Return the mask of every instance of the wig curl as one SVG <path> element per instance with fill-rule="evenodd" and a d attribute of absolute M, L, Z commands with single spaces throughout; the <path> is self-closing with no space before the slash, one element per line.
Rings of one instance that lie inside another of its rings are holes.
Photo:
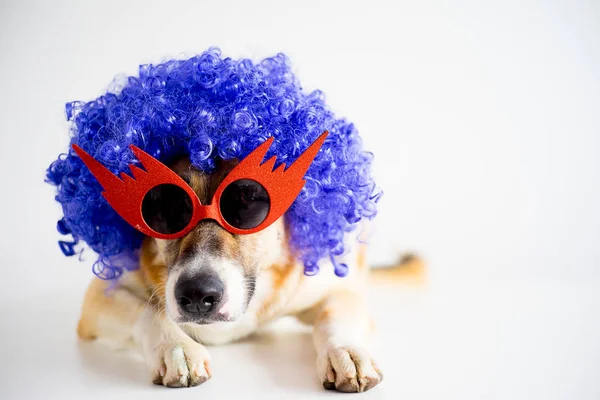
<path fill-rule="evenodd" d="M 128 145 L 134 144 L 165 164 L 187 154 L 192 164 L 208 174 L 214 171 L 218 159 L 241 159 L 270 137 L 276 138 L 266 157 L 277 156 L 277 162 L 289 165 L 326 129 L 329 135 L 305 176 L 306 183 L 300 194 L 284 216 L 293 249 L 304 265 L 306 275 L 318 273 L 320 260 L 330 258 L 339 277 L 347 274 L 347 266 L 337 261 L 345 250 L 344 236 L 364 218 L 373 218 L 376 214 L 376 203 L 380 194 L 371 175 L 372 154 L 364 151 L 358 132 L 352 123 L 335 117 L 326 104 L 322 92 L 304 93 L 285 55 L 280 54 L 257 63 L 244 59 L 223 58 L 219 49 L 212 48 L 188 60 L 173 60 L 155 65 L 140 65 L 139 76 L 129 76 L 121 89 L 88 102 L 71 102 L 66 105 L 66 117 L 72 124 L 71 144 L 77 144 L 115 174 L 129 170 L 128 165 L 137 162 Z M 117 279 L 125 270 L 138 267 L 137 255 L 143 236 L 119 216 L 101 195 L 102 187 L 71 149 L 51 164 L 47 171 L 47 181 L 57 187 L 56 199 L 62 206 L 64 217 L 57 222 L 59 234 L 72 236 L 72 240 L 60 240 L 59 245 L 65 255 L 76 255 L 75 247 L 80 240 L 86 242 L 99 256 L 93 267 L 94 274 L 103 279 Z"/>

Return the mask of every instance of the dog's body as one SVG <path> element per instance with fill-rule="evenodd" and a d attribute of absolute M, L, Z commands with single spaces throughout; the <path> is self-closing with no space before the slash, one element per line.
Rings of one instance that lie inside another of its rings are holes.
<path fill-rule="evenodd" d="M 109 283 L 95 279 L 88 289 L 78 330 L 79 336 L 84 339 L 102 339 L 124 343 L 133 342 L 141 349 L 155 383 L 173 387 L 198 385 L 211 377 L 209 353 L 203 345 L 226 343 L 249 335 L 265 324 L 281 316 L 293 315 L 314 326 L 314 343 L 316 348 L 318 375 L 325 388 L 349 392 L 361 392 L 372 388 L 381 381 L 382 375 L 369 353 L 368 342 L 373 326 L 364 299 L 368 272 L 362 247 L 355 243 L 342 260 L 349 268 L 348 277 L 340 278 L 333 274 L 333 266 L 324 262 L 317 276 L 304 276 L 302 264 L 297 261 L 288 245 L 284 217 L 261 232 L 248 235 L 232 235 L 213 222 L 202 222 L 190 233 L 181 239 L 165 240 L 146 238 L 140 251 L 140 268 L 121 277 L 114 287 L 107 291 Z M 193 168 L 185 159 L 173 165 L 173 169 L 189 183 L 202 201 L 208 201 L 217 186 L 234 164 L 223 161 L 215 174 L 207 175 Z"/>

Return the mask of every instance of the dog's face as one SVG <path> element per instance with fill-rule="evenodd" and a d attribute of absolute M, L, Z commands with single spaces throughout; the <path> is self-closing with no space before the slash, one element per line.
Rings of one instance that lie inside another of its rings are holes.
<path fill-rule="evenodd" d="M 176 323 L 187 323 L 208 324 L 220 321 L 234 321 L 245 312 L 254 294 L 257 276 L 261 268 L 273 264 L 281 255 L 285 233 L 282 217 L 276 222 L 262 231 L 253 234 L 239 235 L 232 234 L 213 221 L 208 220 L 202 221 L 189 233 L 182 238 L 174 240 L 156 240 L 158 251 L 168 267 L 168 275 L 165 291 L 167 313 Z M 215 191 L 220 183 L 236 164 L 235 162 L 221 162 L 215 173 L 209 175 L 203 173 L 192 166 L 188 160 L 181 160 L 171 166 L 173 170 L 187 182 L 194 190 L 203 204 L 209 204 Z M 158 195 L 169 196 L 168 192 Z"/>

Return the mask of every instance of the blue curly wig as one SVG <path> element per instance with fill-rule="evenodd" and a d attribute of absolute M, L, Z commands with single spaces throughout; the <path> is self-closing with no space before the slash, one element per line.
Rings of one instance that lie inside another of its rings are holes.
<path fill-rule="evenodd" d="M 217 159 L 243 158 L 269 137 L 276 137 L 267 156 L 277 155 L 277 162 L 289 165 L 325 130 L 331 132 L 306 175 L 306 185 L 285 216 L 291 243 L 298 257 L 304 263 L 306 275 L 317 274 L 319 260 L 330 258 L 338 276 L 346 276 L 347 266 L 335 260 L 344 252 L 344 234 L 354 229 L 361 218 L 374 218 L 379 192 L 370 173 L 372 154 L 364 151 L 355 126 L 344 119 L 337 119 L 326 105 L 321 91 L 304 94 L 285 54 L 279 54 L 255 64 L 248 59 L 234 60 L 222 57 L 219 49 L 211 48 L 202 54 L 187 60 L 172 60 L 161 64 L 139 66 L 139 76 L 129 77 L 119 92 L 106 94 L 90 102 L 71 102 L 66 105 L 67 119 L 73 122 L 71 144 L 78 144 L 114 173 L 129 171 L 128 164 L 137 162 L 128 145 L 134 144 L 162 162 L 167 163 L 182 155 L 188 155 L 193 165 L 207 173 L 214 171 Z M 77 242 L 84 240 L 99 256 L 92 271 L 101 279 L 117 279 L 125 269 L 137 269 L 137 252 L 144 236 L 122 219 L 101 196 L 102 188 L 72 150 L 67 154 L 61 154 L 47 169 L 47 181 L 57 187 L 56 199 L 62 206 L 64 217 L 58 221 L 57 228 L 62 235 L 71 235 L 73 239 L 58 241 L 64 255 L 75 255 Z"/>

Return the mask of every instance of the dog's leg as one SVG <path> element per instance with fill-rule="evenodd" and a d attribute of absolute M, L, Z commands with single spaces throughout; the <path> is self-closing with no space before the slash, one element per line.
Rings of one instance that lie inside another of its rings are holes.
<path fill-rule="evenodd" d="M 202 383 L 211 377 L 209 366 L 210 358 L 206 348 L 189 337 L 171 320 L 160 307 L 135 294 L 135 291 L 119 285 L 105 294 L 106 282 L 95 279 L 90 286 L 85 298 L 82 315 L 78 328 L 79 336 L 83 339 L 100 339 L 114 343 L 124 343 L 133 341 L 142 351 L 154 383 L 172 387 L 194 386 Z"/>
<path fill-rule="evenodd" d="M 368 340 L 372 330 L 372 321 L 369 315 L 363 296 L 350 290 L 340 290 L 329 295 L 319 307 L 314 325 L 314 332 L 313 337 L 317 352 L 317 370 L 324 387 L 331 390 L 335 389 L 344 392 L 362 392 L 370 389 L 382 381 L 382 375 L 367 349 Z"/>
<path fill-rule="evenodd" d="M 192 339 L 186 334 L 162 311 L 156 311 L 154 307 L 145 306 L 133 329 L 135 341 L 141 346 L 154 383 L 172 387 L 182 387 L 199 385 L 209 379 L 211 375 L 209 364 L 210 357 L 205 347 Z"/>

